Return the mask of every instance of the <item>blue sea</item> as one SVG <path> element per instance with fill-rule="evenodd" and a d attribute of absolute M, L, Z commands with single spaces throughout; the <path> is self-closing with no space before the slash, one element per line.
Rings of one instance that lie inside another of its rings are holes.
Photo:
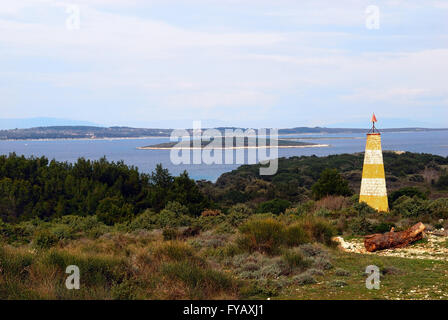
<path fill-rule="evenodd" d="M 214 181 L 222 174 L 237 168 L 240 164 L 218 164 L 208 165 L 204 164 L 174 165 L 170 160 L 170 150 L 140 150 L 136 148 L 165 142 L 169 142 L 169 138 L 147 138 L 145 139 L 101 140 L 33 140 L 0 141 L 0 154 L 7 154 L 14 152 L 20 155 L 31 156 L 45 156 L 50 159 L 73 162 L 80 157 L 96 160 L 104 156 L 110 161 L 116 161 L 123 160 L 126 164 L 138 167 L 140 171 L 150 173 L 159 162 L 175 176 L 186 170 L 192 178 Z M 314 148 L 292 148 L 278 149 L 278 157 L 286 157 L 306 155 L 324 156 L 334 154 L 362 152 L 365 146 L 365 134 L 304 134 L 302 135 L 290 135 L 286 138 L 295 138 L 299 141 L 310 142 L 320 144 L 328 144 L 328 147 Z M 382 142 L 383 150 L 405 151 L 435 154 L 448 157 L 448 130 L 446 131 L 410 132 L 388 132 L 382 134 Z"/>

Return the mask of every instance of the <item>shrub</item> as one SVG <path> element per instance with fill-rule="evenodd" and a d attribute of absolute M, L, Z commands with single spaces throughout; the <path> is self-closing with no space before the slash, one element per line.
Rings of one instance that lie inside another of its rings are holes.
<path fill-rule="evenodd" d="M 296 275 L 298 276 L 293 277 L 293 283 L 294 283 L 301 286 L 303 285 L 314 284 L 318 282 L 313 278 L 313 276 L 307 273 L 303 273 L 305 274 Z"/>
<path fill-rule="evenodd" d="M 126 280 L 121 283 L 113 287 L 112 286 L 111 292 L 113 299 L 122 300 L 135 300 L 139 298 L 137 294 L 137 292 L 141 286 L 141 284 L 136 281 L 135 281 Z"/>
<path fill-rule="evenodd" d="M 163 265 L 161 270 L 162 274 L 172 279 L 172 278 L 179 279 L 189 287 L 191 297 L 206 298 L 211 293 L 231 289 L 233 285 L 233 282 L 231 278 L 225 274 L 221 272 L 207 268 L 202 268 L 188 261 L 177 262 L 167 263 Z"/>
<path fill-rule="evenodd" d="M 427 201 L 421 199 L 417 197 L 411 198 L 404 195 L 399 198 L 394 202 L 393 206 L 393 210 L 397 213 L 405 217 L 414 217 L 428 213 L 427 209 L 428 205 L 427 206 Z"/>
<path fill-rule="evenodd" d="M 377 212 L 374 208 L 370 207 L 367 203 L 363 202 L 360 203 L 358 202 L 354 204 L 353 207 L 359 216 L 369 215 L 370 214 L 374 214 Z"/>
<path fill-rule="evenodd" d="M 108 197 L 100 201 L 97 208 L 96 213 L 97 218 L 102 222 L 107 225 L 111 225 L 129 220 L 130 220 L 134 212 L 134 208 L 131 204 L 125 203 L 123 199 L 116 197 L 112 198 Z"/>
<path fill-rule="evenodd" d="M 333 266 L 329 260 L 328 259 L 328 258 L 321 256 L 317 256 L 313 258 L 313 267 L 319 269 L 324 270 L 328 270 L 333 268 Z"/>
<path fill-rule="evenodd" d="M 4 247 L 0 247 L 0 267 L 2 276 L 7 277 L 19 277 L 23 278 L 29 273 L 29 268 L 32 264 L 34 259 L 32 254 L 23 252 L 10 248 Z"/>
<path fill-rule="evenodd" d="M 51 266 L 56 266 L 62 274 L 65 274 L 66 267 L 70 265 L 75 265 L 79 267 L 83 283 L 90 285 L 101 285 L 109 287 L 115 283 L 119 283 L 127 276 L 127 267 L 124 260 L 110 256 L 105 256 L 78 254 L 72 254 L 60 250 L 50 249 L 43 258 L 43 262 Z"/>
<path fill-rule="evenodd" d="M 312 187 L 312 193 L 316 199 L 320 199 L 324 197 L 332 195 L 349 196 L 353 194 L 353 192 L 350 188 L 347 181 L 342 177 L 336 169 L 331 169 L 327 168 L 321 173 L 320 177 L 316 183 Z"/>
<path fill-rule="evenodd" d="M 324 255 L 324 250 L 320 247 L 316 245 L 312 244 L 305 244 L 300 246 L 299 247 L 300 251 L 307 257 L 313 257 L 317 256 Z"/>
<path fill-rule="evenodd" d="M 315 205 L 315 201 L 311 200 L 309 200 L 299 205 L 296 210 L 297 215 L 304 215 L 312 213 L 315 209 L 316 203 Z"/>
<path fill-rule="evenodd" d="M 175 213 L 178 216 L 184 215 L 188 215 L 189 213 L 189 211 L 187 207 L 176 201 L 171 201 L 167 203 L 164 209 L 168 210 Z"/>
<path fill-rule="evenodd" d="M 347 282 L 346 282 L 342 280 L 334 280 L 330 282 L 330 286 L 333 287 L 343 287 L 348 285 Z"/>
<path fill-rule="evenodd" d="M 276 283 L 270 279 L 263 281 L 256 281 L 252 282 L 247 286 L 242 288 L 241 293 L 242 298 L 264 297 L 268 297 L 277 296 L 280 292 L 280 288 Z"/>
<path fill-rule="evenodd" d="M 49 231 L 49 230 L 44 229 L 39 231 L 38 231 L 34 237 L 33 242 L 34 242 L 34 246 L 41 249 L 47 249 L 55 245 L 58 241 L 58 237 Z"/>
<path fill-rule="evenodd" d="M 156 224 L 160 227 L 164 228 L 165 227 L 177 227 L 190 225 L 192 220 L 189 216 L 181 214 L 178 212 L 172 211 L 168 209 L 163 209 L 156 217 Z"/>
<path fill-rule="evenodd" d="M 328 245 L 332 245 L 333 243 L 331 239 L 335 234 L 335 229 L 326 219 L 319 217 L 309 216 L 300 219 L 298 222 L 307 233 L 312 240 Z"/>
<path fill-rule="evenodd" d="M 129 227 L 130 230 L 134 230 L 145 229 L 150 230 L 159 227 L 158 222 L 158 218 L 159 216 L 157 214 L 150 210 L 145 210 L 144 212 L 138 215 L 130 222 Z"/>
<path fill-rule="evenodd" d="M 295 224 L 288 226 L 285 231 L 285 236 L 286 244 L 289 246 L 297 246 L 306 243 L 310 242 L 310 238 L 308 233 L 304 230 L 303 226 L 299 224 Z"/>
<path fill-rule="evenodd" d="M 349 202 L 349 201 L 346 197 L 340 196 L 326 196 L 318 201 L 315 206 L 319 209 L 323 209 L 332 210 L 339 210 L 347 206 Z"/>
<path fill-rule="evenodd" d="M 238 204 L 233 206 L 229 209 L 227 217 L 226 217 L 231 226 L 237 226 L 246 220 L 253 213 L 251 209 L 246 205 L 244 204 Z"/>
<path fill-rule="evenodd" d="M 357 235 L 365 235 L 373 233 L 374 229 L 374 228 L 371 222 L 363 215 L 352 219 L 348 222 L 348 227 L 352 234 Z"/>
<path fill-rule="evenodd" d="M 274 200 L 267 201 L 260 204 L 257 210 L 257 212 L 262 213 L 268 213 L 279 214 L 285 212 L 286 209 L 292 205 L 289 201 L 282 199 L 272 199 Z"/>
<path fill-rule="evenodd" d="M 168 227 L 169 228 L 164 228 L 162 234 L 165 241 L 170 240 L 175 240 L 179 237 L 179 233 L 178 233 L 177 229 Z"/>
<path fill-rule="evenodd" d="M 333 212 L 327 209 L 322 207 L 323 208 L 318 209 L 315 213 L 316 216 L 325 217 L 327 217 L 330 216 L 332 213 Z"/>
<path fill-rule="evenodd" d="M 416 197 L 425 200 L 427 199 L 427 195 L 419 189 L 415 187 L 405 187 L 391 193 L 389 197 L 389 203 L 393 204 L 396 200 L 402 196 L 407 196 L 411 198 Z"/>
<path fill-rule="evenodd" d="M 223 213 L 219 210 L 217 209 L 213 210 L 211 209 L 208 209 L 204 210 L 201 214 L 201 216 L 217 216 L 222 214 Z"/>
<path fill-rule="evenodd" d="M 171 261 L 179 261 L 190 260 L 202 263 L 202 260 L 201 260 L 195 256 L 193 248 L 183 242 L 177 241 L 172 241 L 163 244 L 159 247 L 155 249 L 154 254 L 157 258 L 162 259 L 167 259 Z"/>
<path fill-rule="evenodd" d="M 448 189 L 448 174 L 443 174 L 445 175 L 440 176 L 436 184 L 436 187 L 440 189 Z"/>
<path fill-rule="evenodd" d="M 289 267 L 292 270 L 296 269 L 303 270 L 310 266 L 311 262 L 303 256 L 303 255 L 300 250 L 287 250 L 283 253 L 282 257 Z"/>
<path fill-rule="evenodd" d="M 395 229 L 396 225 L 394 223 L 382 222 L 373 226 L 373 233 L 382 233 L 389 232 L 393 226 Z"/>
<path fill-rule="evenodd" d="M 340 276 L 342 276 L 347 277 L 351 275 L 349 271 L 339 268 L 335 270 L 335 275 Z"/>
<path fill-rule="evenodd" d="M 448 198 L 440 198 L 431 202 L 428 207 L 429 212 L 435 217 L 438 218 L 444 219 L 448 218 Z"/>
<path fill-rule="evenodd" d="M 400 269 L 396 267 L 392 266 L 386 266 L 382 268 L 381 269 L 381 274 L 384 275 L 400 275 L 405 273 Z"/>
<path fill-rule="evenodd" d="M 285 235 L 285 228 L 283 224 L 272 218 L 267 218 L 265 219 L 254 219 L 247 222 L 240 227 L 240 231 L 242 235 L 238 240 L 238 243 L 240 247 L 251 252 L 256 251 L 272 254 L 278 251 L 280 246 L 284 243 Z"/>

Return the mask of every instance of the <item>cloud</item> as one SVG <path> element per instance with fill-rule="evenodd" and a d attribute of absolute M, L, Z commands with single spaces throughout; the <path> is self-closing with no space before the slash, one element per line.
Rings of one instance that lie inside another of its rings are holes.
<path fill-rule="evenodd" d="M 438 26 L 445 22 L 439 16 L 444 10 L 442 1 L 431 1 L 423 3 L 416 1 L 385 1 L 380 4 L 382 23 L 380 30 L 366 30 L 364 25 L 366 1 L 345 0 L 338 2 L 328 0 L 300 1 L 281 0 L 277 2 L 266 0 L 192 0 L 188 2 L 177 0 L 106 0 L 57 1 L 53 0 L 16 0 L 0 7 L 0 90 L 3 94 L 2 106 L 12 117 L 26 114 L 66 117 L 81 112 L 88 116 L 108 115 L 108 122 L 146 118 L 186 117 L 191 114 L 228 121 L 251 118 L 281 123 L 319 119 L 319 124 L 350 114 L 365 113 L 374 104 L 381 105 L 385 112 L 393 113 L 405 107 L 446 106 L 448 73 L 448 37 L 437 29 L 432 32 L 416 28 L 430 22 Z M 81 8 L 81 30 L 70 31 L 65 28 L 66 4 L 76 4 Z M 63 110 L 58 106 L 71 100 Z M 346 111 L 335 115 L 334 110 Z"/>

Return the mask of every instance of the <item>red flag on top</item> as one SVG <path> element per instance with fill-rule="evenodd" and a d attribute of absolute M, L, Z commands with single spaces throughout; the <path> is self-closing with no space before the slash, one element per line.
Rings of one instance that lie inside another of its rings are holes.
<path fill-rule="evenodd" d="M 373 113 L 372 117 L 371 122 L 377 122 L 377 120 L 375 114 Z"/>

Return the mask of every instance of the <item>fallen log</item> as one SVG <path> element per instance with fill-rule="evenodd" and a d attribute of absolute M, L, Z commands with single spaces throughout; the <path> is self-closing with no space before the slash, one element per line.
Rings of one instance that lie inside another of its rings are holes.
<path fill-rule="evenodd" d="M 365 236 L 364 241 L 364 245 L 367 251 L 372 252 L 379 250 L 387 249 L 392 248 L 399 248 L 404 247 L 415 241 L 422 239 L 424 235 L 425 225 L 420 222 L 410 228 L 404 231 L 396 232 L 395 233 L 393 229 L 389 232 L 382 234 L 374 234 Z"/>

